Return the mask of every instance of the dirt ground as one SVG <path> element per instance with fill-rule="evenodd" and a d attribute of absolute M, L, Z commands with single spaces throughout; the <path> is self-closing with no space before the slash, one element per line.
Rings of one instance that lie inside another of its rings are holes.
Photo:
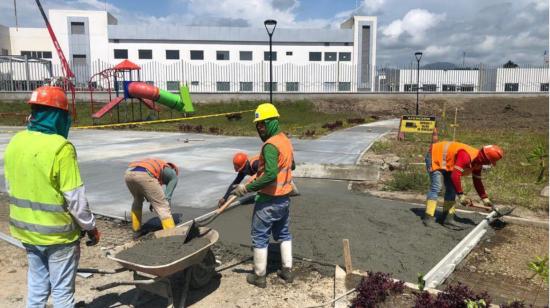
<path fill-rule="evenodd" d="M 432 115 L 440 119 L 444 109 L 448 119 L 454 119 L 455 108 L 459 108 L 457 119 L 459 123 L 468 123 L 468 126 L 474 129 L 497 129 L 513 127 L 517 129 L 548 130 L 548 96 L 526 97 L 489 97 L 469 98 L 451 96 L 434 99 L 421 95 L 419 102 L 419 113 L 425 115 Z M 367 115 L 382 118 L 393 118 L 415 113 L 416 102 L 414 98 L 393 99 L 369 98 L 370 99 L 326 100 L 317 100 L 315 103 L 319 111 L 326 112 L 347 112 L 360 115 Z"/>

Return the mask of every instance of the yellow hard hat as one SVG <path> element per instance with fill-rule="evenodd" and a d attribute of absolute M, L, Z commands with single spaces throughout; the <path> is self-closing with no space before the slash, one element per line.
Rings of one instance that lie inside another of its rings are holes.
<path fill-rule="evenodd" d="M 276 108 L 273 104 L 269 103 L 263 103 L 258 106 L 255 112 L 254 123 L 260 121 L 266 120 L 266 119 L 278 117 L 280 116 Z"/>

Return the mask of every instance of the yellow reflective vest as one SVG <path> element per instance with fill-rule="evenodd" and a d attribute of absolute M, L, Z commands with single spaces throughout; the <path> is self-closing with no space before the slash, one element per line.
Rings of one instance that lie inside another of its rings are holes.
<path fill-rule="evenodd" d="M 4 171 L 8 186 L 10 210 L 9 226 L 12 236 L 24 243 L 35 245 L 49 245 L 70 243 L 79 239 L 80 229 L 66 208 L 61 186 L 76 188 L 82 185 L 78 168 L 67 172 L 78 172 L 78 176 L 72 177 L 73 183 L 60 183 L 57 161 L 57 157 L 64 147 L 68 146 L 72 147 L 71 143 L 61 136 L 25 130 L 18 133 L 12 138 L 6 149 L 4 157 Z M 64 164 L 63 167 L 74 169 L 77 164 Z"/>

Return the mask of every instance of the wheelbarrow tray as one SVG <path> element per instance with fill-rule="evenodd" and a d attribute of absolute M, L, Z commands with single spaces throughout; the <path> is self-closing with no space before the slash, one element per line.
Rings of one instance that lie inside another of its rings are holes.
<path fill-rule="evenodd" d="M 208 239 L 209 243 L 200 249 L 191 254 L 184 256 L 168 264 L 151 266 L 125 260 L 115 257 L 120 252 L 136 245 L 139 242 L 132 242 L 114 248 L 106 254 L 107 258 L 115 261 L 125 268 L 136 271 L 160 277 L 166 277 L 183 270 L 193 265 L 201 263 L 211 246 L 219 240 L 219 233 L 213 229 L 203 227 L 199 227 L 200 236 Z M 174 235 L 180 234 L 185 234 L 187 230 L 185 227 L 179 227 Z"/>

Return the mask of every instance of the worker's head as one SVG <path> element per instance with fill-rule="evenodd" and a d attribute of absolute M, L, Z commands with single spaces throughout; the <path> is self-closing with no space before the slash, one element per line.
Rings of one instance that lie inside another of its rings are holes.
<path fill-rule="evenodd" d="M 477 157 L 483 165 L 490 165 L 488 164 L 495 166 L 497 161 L 501 159 L 502 159 L 504 154 L 502 149 L 499 146 L 495 145 L 486 145 L 481 148 Z"/>
<path fill-rule="evenodd" d="M 275 106 L 269 103 L 263 103 L 258 106 L 255 112 L 255 117 L 253 122 L 255 123 L 259 135 L 262 140 L 265 141 L 275 134 L 278 129 L 278 119 L 280 116 Z"/>
<path fill-rule="evenodd" d="M 176 172 L 176 175 L 179 175 L 179 170 L 177 166 L 178 165 L 173 164 L 175 163 L 167 162 L 167 165 Z"/>
<path fill-rule="evenodd" d="M 238 152 L 234 155 L 233 160 L 233 164 L 235 172 L 240 172 L 245 168 L 248 161 L 248 156 L 246 153 L 242 152 Z"/>
<path fill-rule="evenodd" d="M 67 138 L 71 122 L 68 110 L 68 101 L 64 91 L 60 87 L 50 86 L 42 86 L 33 91 L 31 97 L 27 103 L 31 105 L 32 113 L 28 121 L 28 125 L 29 129 L 51 134 L 57 134 Z"/>

